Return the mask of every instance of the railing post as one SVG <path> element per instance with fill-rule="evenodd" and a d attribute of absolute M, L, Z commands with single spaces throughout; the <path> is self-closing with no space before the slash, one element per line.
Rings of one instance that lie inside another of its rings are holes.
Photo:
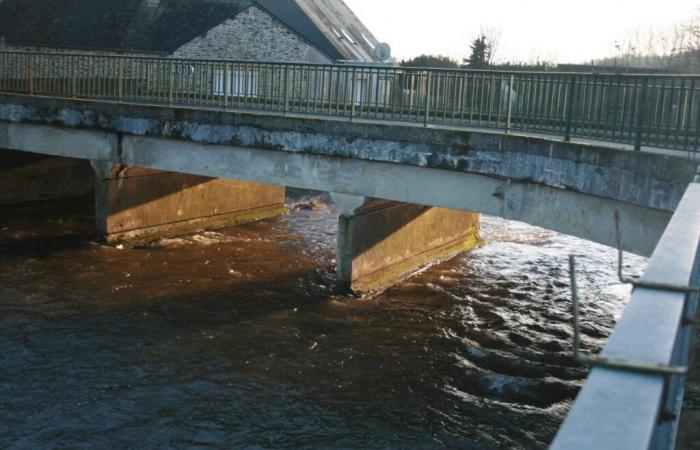
<path fill-rule="evenodd" d="M 635 141 L 634 146 L 634 151 L 640 151 L 642 142 L 643 132 L 643 123 L 645 119 L 646 104 L 648 83 L 648 79 L 646 76 L 643 80 L 639 97 L 637 116 L 637 128 Z"/>
<path fill-rule="evenodd" d="M 569 84 L 569 94 L 567 98 L 567 106 L 565 120 L 565 132 L 564 141 L 569 142 L 571 138 L 572 127 L 574 111 L 576 92 L 576 88 L 577 76 L 572 74 Z"/>
<path fill-rule="evenodd" d="M 288 112 L 289 108 L 289 96 L 290 92 L 289 85 L 290 73 L 289 75 L 290 70 L 289 65 L 285 65 L 284 86 L 284 112 L 285 116 Z"/>
<path fill-rule="evenodd" d="M 70 62 L 70 67 L 69 71 L 71 84 L 71 97 L 76 99 L 77 93 L 77 74 L 75 57 L 71 56 L 67 56 Z"/>
<path fill-rule="evenodd" d="M 225 110 L 227 106 L 228 101 L 229 89 L 229 68 L 227 63 L 224 64 L 224 68 L 223 83 L 224 83 L 223 90 L 224 95 L 223 102 L 223 110 Z"/>
<path fill-rule="evenodd" d="M 505 132 L 507 134 L 510 132 L 512 116 L 512 107 L 513 101 L 512 97 L 514 82 L 514 75 L 511 75 L 509 82 L 508 90 L 507 118 Z"/>
<path fill-rule="evenodd" d="M 351 122 L 354 118 L 355 114 L 355 96 L 356 74 L 356 69 L 354 66 L 352 70 L 351 87 L 351 113 L 350 118 Z"/>
<path fill-rule="evenodd" d="M 686 105 L 688 105 L 685 109 L 685 114 L 687 119 L 685 125 L 685 133 L 684 144 L 683 146 L 685 150 L 690 150 L 689 146 L 690 138 L 691 123 L 693 116 L 693 105 L 695 93 L 695 84 L 696 80 L 694 77 L 691 81 L 690 88 L 686 96 Z M 700 127 L 697 128 L 696 133 L 700 133 Z M 700 110 L 697 114 L 700 118 Z"/>
<path fill-rule="evenodd" d="M 174 85 L 174 73 L 173 62 L 169 60 L 168 65 L 169 69 L 168 90 L 168 105 L 172 105 L 173 103 Z"/>
<path fill-rule="evenodd" d="M 117 64 L 118 90 L 117 94 L 119 103 L 123 100 L 124 94 L 123 89 L 124 91 L 124 76 L 125 78 L 124 69 L 124 62 L 122 58 L 117 58 Z"/>
<path fill-rule="evenodd" d="M 430 107 L 431 101 L 430 103 L 431 98 L 432 72 L 428 70 L 427 75 L 426 97 L 426 101 L 424 121 L 424 126 L 427 127 L 429 122 Z"/>
<path fill-rule="evenodd" d="M 34 91 L 33 70 L 32 58 L 31 55 L 27 55 L 27 66 L 28 88 L 28 93 L 29 95 L 33 95 Z"/>

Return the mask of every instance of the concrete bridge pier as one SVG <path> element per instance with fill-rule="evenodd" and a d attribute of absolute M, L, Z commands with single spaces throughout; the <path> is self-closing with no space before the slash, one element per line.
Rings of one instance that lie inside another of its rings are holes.
<path fill-rule="evenodd" d="M 159 238 L 191 233 L 219 227 L 237 225 L 279 215 L 285 211 L 285 187 L 257 183 L 220 179 L 162 171 L 135 166 L 114 164 L 108 161 L 93 160 L 91 163 L 96 173 L 95 192 L 95 210 L 98 235 L 109 243 L 126 243 L 135 245 Z"/>
<path fill-rule="evenodd" d="M 339 289 L 362 295 L 380 292 L 432 262 L 448 259 L 460 253 L 474 248 L 480 244 L 479 229 L 479 214 L 344 194 L 332 194 L 333 199 L 340 209 L 336 263 Z"/>

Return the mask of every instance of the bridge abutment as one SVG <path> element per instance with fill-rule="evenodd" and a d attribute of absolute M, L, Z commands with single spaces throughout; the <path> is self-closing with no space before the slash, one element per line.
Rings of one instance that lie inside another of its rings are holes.
<path fill-rule="evenodd" d="M 480 244 L 479 230 L 480 214 L 356 196 L 334 194 L 333 198 L 341 210 L 338 230 L 337 261 L 337 274 L 339 289 L 363 295 L 382 291 L 413 273 L 417 270 L 436 261 L 448 259 L 460 253 L 474 248 Z"/>
<path fill-rule="evenodd" d="M 242 181 L 227 180 L 155 170 L 134 166 L 117 165 L 106 161 L 92 161 L 96 173 L 95 192 L 95 209 L 97 230 L 101 238 L 110 243 L 120 243 L 137 244 L 160 238 L 195 232 L 202 230 L 242 224 L 275 216 L 284 213 L 285 187 Z"/>

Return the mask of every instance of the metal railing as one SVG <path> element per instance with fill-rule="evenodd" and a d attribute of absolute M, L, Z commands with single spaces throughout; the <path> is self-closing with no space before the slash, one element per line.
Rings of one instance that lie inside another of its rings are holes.
<path fill-rule="evenodd" d="M 540 72 L 517 72 L 429 69 L 363 65 L 331 65 L 201 60 L 105 55 L 0 51 L 0 92 L 34 95 L 124 102 L 256 110 L 387 121 L 417 122 L 424 124 L 488 128 L 559 135 L 568 141 L 572 136 L 634 145 L 638 150 L 642 145 L 696 152 L 700 144 L 700 76 L 682 75 L 619 75 Z"/>
<path fill-rule="evenodd" d="M 698 311 L 698 299 L 700 292 L 700 210 L 696 207 L 700 201 L 700 176 L 689 186 L 656 248 L 640 280 L 624 279 L 635 286 L 632 295 L 600 356 L 584 358 L 594 366 L 551 446 L 550 450 L 640 450 L 644 449 L 667 450 L 674 448 L 682 405 L 685 378 L 694 347 L 693 333 Z M 575 297 L 575 277 L 572 277 L 572 289 Z"/>

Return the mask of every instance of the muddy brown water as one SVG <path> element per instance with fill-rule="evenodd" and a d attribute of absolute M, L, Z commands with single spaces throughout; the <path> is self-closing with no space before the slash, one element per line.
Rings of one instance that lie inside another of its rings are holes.
<path fill-rule="evenodd" d="M 333 270 L 337 211 L 324 200 L 299 199 L 289 215 L 244 226 L 164 240 L 142 248 L 121 250 L 91 242 L 92 220 L 88 198 L 1 207 L 0 226 L 0 448 L 405 448 L 540 449 L 548 446 L 587 373 L 572 362 L 567 261 L 570 252 L 579 254 L 583 347 L 591 352 L 601 349 L 630 291 L 615 280 L 615 251 L 592 243 L 518 223 L 484 216 L 482 230 L 488 245 L 421 272 L 376 298 L 360 299 L 335 294 Z M 639 272 L 646 262 L 643 258 L 627 257 L 628 271 Z"/>

